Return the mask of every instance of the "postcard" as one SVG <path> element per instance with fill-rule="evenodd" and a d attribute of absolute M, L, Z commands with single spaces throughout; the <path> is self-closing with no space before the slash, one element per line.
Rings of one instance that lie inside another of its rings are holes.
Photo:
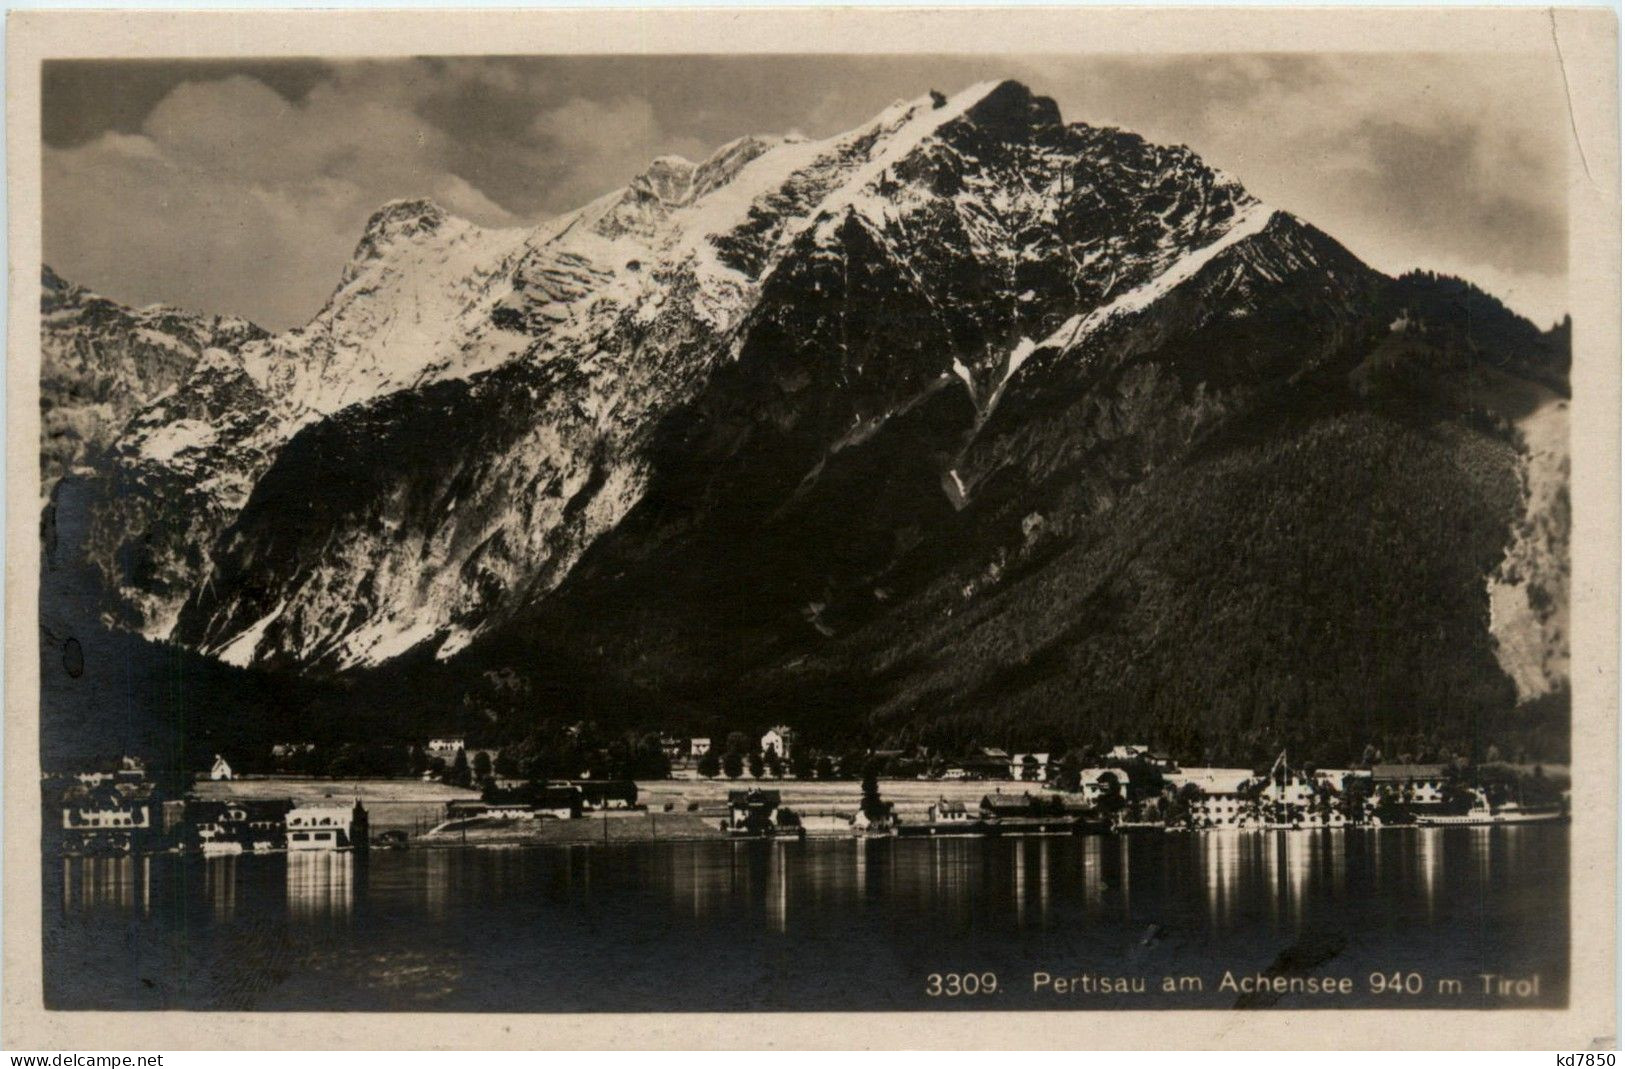
<path fill-rule="evenodd" d="M 1617 23 L 1607 10 L 1078 10 L 13 13 L 8 68 L 11 247 L 8 402 L 5 1028 L 7 1047 L 943 1046 L 1374 1046 L 1589 1048 L 1617 1046 L 1619 273 Z"/>

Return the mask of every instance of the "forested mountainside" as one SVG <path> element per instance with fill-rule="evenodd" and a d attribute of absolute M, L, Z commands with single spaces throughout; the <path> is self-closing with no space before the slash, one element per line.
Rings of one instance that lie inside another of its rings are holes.
<path fill-rule="evenodd" d="M 104 623 L 223 662 L 309 683 L 285 717 L 320 723 L 445 724 L 511 738 L 543 720 L 590 719 L 648 728 L 792 721 L 816 739 L 1033 745 L 1136 734 L 1209 761 L 1242 760 L 1285 744 L 1333 756 L 1384 738 L 1397 748 L 1563 750 L 1566 737 L 1566 512 L 1553 524 L 1552 478 L 1531 479 L 1527 420 L 1564 410 L 1569 356 L 1567 324 L 1544 332 L 1463 281 L 1423 274 L 1387 278 L 1307 223 L 1266 206 L 1189 151 L 1062 119 L 1052 102 L 1008 81 L 895 105 L 855 131 L 824 141 L 745 137 L 700 163 L 664 157 L 625 188 L 535 229 L 483 231 L 421 200 L 388 205 L 372 219 L 329 305 L 304 329 L 217 345 L 129 421 L 87 484 L 86 547 Z"/>

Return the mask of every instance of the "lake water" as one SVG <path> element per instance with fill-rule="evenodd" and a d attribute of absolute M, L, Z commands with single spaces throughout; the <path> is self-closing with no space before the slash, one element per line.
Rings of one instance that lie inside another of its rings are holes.
<path fill-rule="evenodd" d="M 1283 1008 L 1377 1006 L 1466 1008 L 1566 1004 L 1568 971 L 1568 831 L 1548 826 L 1066 838 L 670 843 L 200 858 L 172 856 L 51 861 L 45 867 L 45 993 L 50 1008 L 118 1009 L 571 1011 L 1225 1008 L 1239 1001 L 1223 976 L 1350 979 L 1350 993 L 1241 996 Z M 1054 978 L 1122 979 L 1131 990 L 1101 992 L 1084 982 L 1057 993 Z M 1523 981 L 1487 994 L 1481 973 Z M 996 991 L 955 997 L 928 991 L 990 986 Z M 1035 972 L 1052 978 L 1035 992 Z"/>

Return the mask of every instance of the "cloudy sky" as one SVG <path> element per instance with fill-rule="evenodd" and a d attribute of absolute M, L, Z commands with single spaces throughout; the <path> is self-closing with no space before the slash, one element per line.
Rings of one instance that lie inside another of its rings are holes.
<path fill-rule="evenodd" d="M 43 90 L 44 258 L 63 275 L 119 300 L 242 314 L 272 329 L 302 324 L 326 301 L 370 211 L 392 197 L 426 195 L 475 222 L 510 225 L 541 220 L 624 184 L 657 155 L 697 157 L 742 134 L 796 132 L 820 138 L 857 125 L 894 100 L 1008 75 L 1057 100 L 1067 120 L 1126 127 L 1157 141 L 1185 143 L 1271 204 L 1317 224 L 1384 271 L 1426 267 L 1467 276 L 1544 325 L 1566 311 L 1565 96 L 1557 66 L 1538 57 L 1275 56 L 1143 58 L 648 57 L 424 59 L 383 62 L 56 62 L 46 67 Z"/>

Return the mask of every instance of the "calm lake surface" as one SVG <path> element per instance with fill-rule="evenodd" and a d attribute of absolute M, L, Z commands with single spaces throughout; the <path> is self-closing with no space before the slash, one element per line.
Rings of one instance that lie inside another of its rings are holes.
<path fill-rule="evenodd" d="M 46 1005 L 60 1009 L 121 1009 L 561 1011 L 1224 1008 L 1237 1005 L 1237 991 L 1220 987 L 1225 973 L 1352 978 L 1350 995 L 1283 994 L 1262 1000 L 1280 1007 L 1564 1005 L 1568 978 L 1568 828 L 1544 826 L 1065 838 L 670 843 L 200 858 L 172 856 L 51 861 L 44 866 Z M 1033 991 L 1033 973 L 1143 980 L 1146 992 Z M 955 997 L 927 995 L 932 973 L 996 974 L 997 993 Z M 1483 973 L 1524 979 L 1526 993 L 1483 994 Z M 1167 976 L 1200 979 L 1202 991 L 1163 992 Z M 1373 972 L 1402 990 L 1374 993 Z"/>

